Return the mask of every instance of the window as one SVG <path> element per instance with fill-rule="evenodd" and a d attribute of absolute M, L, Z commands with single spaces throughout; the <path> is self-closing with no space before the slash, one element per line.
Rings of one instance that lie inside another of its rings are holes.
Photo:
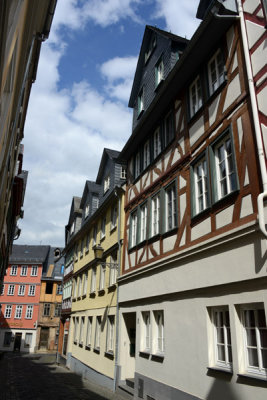
<path fill-rule="evenodd" d="M 22 305 L 16 305 L 15 315 L 15 319 L 21 319 L 22 315 L 22 311 L 23 307 Z"/>
<path fill-rule="evenodd" d="M 104 239 L 105 237 L 106 220 L 106 217 L 103 217 L 101 221 L 101 239 Z"/>
<path fill-rule="evenodd" d="M 165 225 L 166 231 L 168 231 L 177 227 L 177 204 L 176 185 L 172 184 L 165 189 L 165 219 Z"/>
<path fill-rule="evenodd" d="M 70 234 L 71 236 L 74 232 L 75 226 L 75 221 L 74 220 L 72 224 L 71 225 L 70 230 Z"/>
<path fill-rule="evenodd" d="M 206 209 L 209 205 L 208 190 L 208 183 L 207 162 L 206 157 L 202 157 L 194 166 L 193 173 L 194 180 L 193 184 L 194 192 L 194 202 L 195 208 L 193 212 L 194 215 L 199 213 Z"/>
<path fill-rule="evenodd" d="M 83 238 L 80 243 L 80 258 L 84 257 L 83 256 L 83 252 L 84 246 Z"/>
<path fill-rule="evenodd" d="M 14 295 L 15 287 L 15 286 L 16 285 L 12 284 L 8 286 L 8 295 Z"/>
<path fill-rule="evenodd" d="M 142 88 L 138 96 L 138 117 L 142 112 L 143 110 L 144 112 L 144 88 Z"/>
<path fill-rule="evenodd" d="M 4 290 L 5 286 L 6 285 L 2 284 L 1 289 L 1 295 L 4 295 Z"/>
<path fill-rule="evenodd" d="M 154 49 L 156 46 L 156 37 L 154 34 L 151 39 L 148 47 L 146 52 L 145 53 L 145 63 L 147 62 Z"/>
<path fill-rule="evenodd" d="M 23 265 L 22 267 L 21 265 L 21 274 L 19 275 L 23 276 L 27 276 L 28 268 L 28 266 L 27 265 Z"/>
<path fill-rule="evenodd" d="M 77 294 L 76 295 L 77 287 L 77 283 L 76 279 L 73 279 L 73 298 L 76 298 Z"/>
<path fill-rule="evenodd" d="M 105 280 L 106 268 L 102 263 L 100 266 L 100 272 L 99 289 L 100 291 L 105 289 Z"/>
<path fill-rule="evenodd" d="M 114 316 L 108 316 L 107 327 L 107 333 L 106 348 L 106 352 L 110 353 L 114 353 L 114 326 L 115 328 L 114 319 L 115 319 Z"/>
<path fill-rule="evenodd" d="M 78 332 L 79 322 L 79 318 L 77 317 L 75 318 L 73 318 L 74 324 L 74 343 L 78 343 Z"/>
<path fill-rule="evenodd" d="M 136 178 L 140 175 L 141 171 L 141 161 L 140 152 L 137 152 L 135 158 L 135 178 Z"/>
<path fill-rule="evenodd" d="M 154 311 L 154 320 L 155 324 L 154 329 L 154 334 L 153 352 L 156 354 L 160 354 L 164 353 L 164 318 L 163 311 Z"/>
<path fill-rule="evenodd" d="M 155 236 L 155 235 L 159 234 L 160 228 L 160 194 L 158 194 L 154 196 L 151 201 L 151 236 Z"/>
<path fill-rule="evenodd" d="M 84 337 L 84 324 L 85 318 L 83 317 L 81 317 L 80 331 L 79 338 L 79 344 L 82 345 L 83 345 Z"/>
<path fill-rule="evenodd" d="M 140 207 L 141 218 L 140 225 L 140 242 L 146 240 L 147 234 L 147 203 L 146 203 Z"/>
<path fill-rule="evenodd" d="M 225 78 L 224 69 L 224 65 L 223 56 L 221 50 L 218 50 L 208 63 L 208 71 L 209 89 L 210 95 L 214 93 L 219 86 L 224 82 Z"/>
<path fill-rule="evenodd" d="M 99 199 L 97 195 L 93 195 L 92 198 L 92 211 L 93 213 L 98 209 L 99 205 Z"/>
<path fill-rule="evenodd" d="M 104 183 L 104 193 L 106 193 L 106 192 L 110 187 L 110 177 L 109 174 L 106 178 L 105 176 Z"/>
<path fill-rule="evenodd" d="M 50 316 L 50 312 L 51 304 L 49 303 L 44 303 L 43 316 L 48 316 L 46 317 Z"/>
<path fill-rule="evenodd" d="M 150 316 L 150 312 L 142 312 L 141 338 L 141 350 L 146 352 L 150 352 L 151 344 L 151 329 Z"/>
<path fill-rule="evenodd" d="M 37 276 L 38 274 L 38 266 L 37 265 L 33 265 L 31 271 L 31 276 Z"/>
<path fill-rule="evenodd" d="M 164 66 L 163 59 L 162 56 L 156 65 L 155 70 L 155 86 L 156 88 L 159 84 L 164 78 Z"/>
<path fill-rule="evenodd" d="M 149 165 L 150 163 L 150 142 L 148 141 L 144 144 L 143 155 L 143 166 L 145 170 Z"/>
<path fill-rule="evenodd" d="M 55 303 L 54 315 L 55 317 L 59 317 L 61 313 L 61 303 L 57 303 L 56 305 Z"/>
<path fill-rule="evenodd" d="M 265 311 L 263 305 L 259 304 L 256 304 L 248 306 L 242 306 L 241 313 L 241 318 L 244 330 L 244 334 L 245 366 L 247 372 L 258 375 L 263 375 L 265 378 L 267 374 L 267 331 Z"/>
<path fill-rule="evenodd" d="M 5 347 L 9 347 L 11 345 L 12 339 L 12 332 L 5 332 L 4 337 L 3 346 Z"/>
<path fill-rule="evenodd" d="M 53 282 L 46 282 L 46 286 L 45 293 L 48 294 L 52 294 L 53 292 Z"/>
<path fill-rule="evenodd" d="M 90 233 L 88 233 L 86 239 L 86 252 L 90 251 L 89 250 L 90 237 Z"/>
<path fill-rule="evenodd" d="M 33 305 L 27 305 L 26 310 L 25 319 L 32 319 L 33 313 Z"/>
<path fill-rule="evenodd" d="M 31 347 L 32 339 L 32 333 L 28 333 L 26 332 L 25 336 L 25 340 L 24 347 Z"/>
<path fill-rule="evenodd" d="M 127 174 L 126 167 L 125 166 L 121 166 L 120 178 L 122 179 L 126 179 Z"/>
<path fill-rule="evenodd" d="M 36 286 L 34 285 L 29 285 L 28 295 L 31 296 L 35 296 L 35 294 Z"/>
<path fill-rule="evenodd" d="M 154 160 L 161 152 L 161 137 L 160 130 L 159 128 L 154 132 L 153 137 L 153 150 Z"/>
<path fill-rule="evenodd" d="M 87 322 L 87 327 L 86 342 L 86 346 L 91 347 L 92 341 L 92 317 L 88 317 Z"/>
<path fill-rule="evenodd" d="M 111 265 L 109 269 L 109 286 L 116 284 L 117 278 L 117 253 L 113 253 L 110 259 Z"/>
<path fill-rule="evenodd" d="M 82 294 L 85 296 L 87 292 L 87 288 L 88 274 L 89 273 L 85 272 L 83 278 L 83 283 Z"/>
<path fill-rule="evenodd" d="M 5 310 L 4 318 L 11 318 L 12 312 L 12 305 L 6 305 Z"/>
<path fill-rule="evenodd" d="M 12 264 L 11 269 L 10 275 L 12 276 L 16 276 L 17 274 L 18 266 L 17 265 L 13 265 Z"/>
<path fill-rule="evenodd" d="M 94 225 L 93 232 L 93 246 L 96 245 L 97 237 L 97 225 Z"/>
<path fill-rule="evenodd" d="M 78 261 L 78 245 L 76 242 L 74 252 L 74 260 L 77 261 Z"/>
<path fill-rule="evenodd" d="M 213 341 L 214 345 L 213 358 L 213 364 L 218 367 L 230 370 L 232 369 L 232 351 L 231 342 L 230 325 L 229 310 L 225 307 L 221 307 L 219 308 L 213 308 L 211 311 L 211 316 L 213 328 Z"/>
<path fill-rule="evenodd" d="M 189 87 L 189 93 L 190 109 L 190 113 L 191 117 L 200 109 L 203 103 L 201 86 L 200 77 L 198 76 Z"/>
<path fill-rule="evenodd" d="M 81 276 L 78 276 L 77 279 L 77 296 L 80 297 L 81 295 Z"/>
<path fill-rule="evenodd" d="M 138 222 L 137 215 L 137 211 L 135 211 L 131 214 L 130 219 L 130 247 L 132 247 L 136 246 L 137 242 L 137 220 Z"/>
<path fill-rule="evenodd" d="M 100 341 L 101 325 L 101 316 L 97 316 L 96 319 L 95 337 L 95 343 L 94 347 L 99 350 L 100 348 Z"/>
<path fill-rule="evenodd" d="M 24 296 L 25 292 L 25 285 L 19 285 L 18 295 L 20 296 Z"/>
<path fill-rule="evenodd" d="M 62 293 L 62 288 L 63 290 L 62 284 L 57 284 L 57 289 L 56 293 L 57 295 L 61 295 Z"/>
<path fill-rule="evenodd" d="M 113 206 L 113 207 L 111 211 L 111 230 L 115 228 L 117 224 L 117 205 Z"/>
<path fill-rule="evenodd" d="M 90 209 L 90 205 L 88 203 L 85 208 L 85 218 L 87 218 L 89 214 Z"/>
<path fill-rule="evenodd" d="M 96 290 L 96 267 L 94 267 L 92 268 L 91 277 L 91 284 L 90 293 L 94 293 Z"/>
<path fill-rule="evenodd" d="M 171 141 L 174 137 L 174 129 L 173 118 L 173 114 L 171 113 L 169 113 L 166 117 L 164 121 L 164 136 L 165 146 L 167 146 Z"/>

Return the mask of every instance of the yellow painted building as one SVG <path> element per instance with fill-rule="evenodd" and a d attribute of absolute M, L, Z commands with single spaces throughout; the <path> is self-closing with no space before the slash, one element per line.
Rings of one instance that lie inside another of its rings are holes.
<path fill-rule="evenodd" d="M 70 239 L 66 247 L 65 252 L 74 247 L 74 267 L 73 272 L 71 322 L 67 353 L 67 364 L 72 371 L 82 373 L 84 377 L 98 382 L 112 389 L 116 380 L 116 371 L 115 366 L 116 362 L 117 300 L 117 276 L 119 272 L 122 246 L 124 204 L 124 191 L 122 187 L 125 175 L 124 165 L 116 163 L 119 153 L 105 149 L 103 154 L 98 176 L 96 182 L 87 181 L 81 201 L 82 216 L 81 220 L 76 219 L 73 226 L 69 226 L 69 232 Z M 77 224 L 81 226 L 77 233 L 75 231 Z"/>

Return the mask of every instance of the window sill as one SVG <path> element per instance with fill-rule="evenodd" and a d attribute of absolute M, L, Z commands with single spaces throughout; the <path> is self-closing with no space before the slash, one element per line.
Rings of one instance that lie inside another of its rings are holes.
<path fill-rule="evenodd" d="M 83 348 L 83 344 L 79 343 L 79 347 L 82 348 Z"/>
<path fill-rule="evenodd" d="M 250 373 L 245 373 L 241 374 L 237 374 L 238 377 L 244 379 L 250 379 L 262 381 L 267 383 L 267 376 L 261 375 L 260 374 L 258 375 Z"/>
<path fill-rule="evenodd" d="M 117 286 L 117 284 L 115 283 L 113 283 L 109 285 L 108 289 L 111 290 L 115 289 Z"/>
<path fill-rule="evenodd" d="M 178 229 L 178 225 L 177 227 L 175 227 L 167 231 L 162 234 L 162 237 L 167 237 L 172 235 L 176 233 Z"/>
<path fill-rule="evenodd" d="M 94 348 L 93 351 L 98 354 L 100 354 L 100 348 L 98 347 L 96 348 Z"/>
<path fill-rule="evenodd" d="M 139 356 L 145 358 L 149 358 L 151 353 L 149 352 L 151 351 L 141 350 L 143 351 L 139 351 Z"/>
<path fill-rule="evenodd" d="M 115 226 L 111 227 L 110 232 L 111 233 L 112 233 L 116 230 L 117 226 L 116 224 Z"/>
<path fill-rule="evenodd" d="M 96 296 L 96 292 L 94 291 L 92 292 L 90 292 L 89 297 L 95 297 Z"/>
<path fill-rule="evenodd" d="M 85 348 L 85 350 L 91 350 L 91 345 L 86 345 Z"/>
<path fill-rule="evenodd" d="M 105 357 L 112 359 L 114 359 L 114 352 L 112 351 L 107 351 L 104 353 Z"/>
<path fill-rule="evenodd" d="M 77 299 L 77 301 L 81 300 L 81 296 L 78 296 Z"/>
<path fill-rule="evenodd" d="M 151 360 L 161 362 L 163 362 L 164 358 L 165 357 L 163 353 L 156 353 L 151 355 Z"/>
<path fill-rule="evenodd" d="M 82 299 L 86 298 L 86 294 L 84 294 L 83 296 L 82 294 Z"/>
<path fill-rule="evenodd" d="M 72 298 L 72 302 L 76 302 L 76 298 Z"/>
<path fill-rule="evenodd" d="M 211 372 L 225 373 L 231 375 L 233 375 L 233 371 L 230 369 L 225 368 L 217 366 L 212 366 L 214 367 L 207 367 L 208 371 Z"/>
<path fill-rule="evenodd" d="M 104 295 L 105 293 L 105 289 L 103 288 L 104 289 L 99 289 L 98 292 L 99 295 Z"/>
<path fill-rule="evenodd" d="M 77 345 L 77 341 L 72 342 L 76 345 Z"/>
<path fill-rule="evenodd" d="M 89 249 L 86 249 L 85 252 L 85 254 L 88 254 L 89 253 Z"/>

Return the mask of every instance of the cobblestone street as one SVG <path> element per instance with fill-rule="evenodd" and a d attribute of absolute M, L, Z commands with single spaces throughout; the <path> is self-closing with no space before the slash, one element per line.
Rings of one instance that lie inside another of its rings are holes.
<path fill-rule="evenodd" d="M 124 400 L 125 398 L 106 389 L 90 383 L 62 366 L 55 365 L 55 354 L 45 354 L 23 355 L 12 353 L 5 353 L 0 360 L 0 400 L 110 400 Z"/>

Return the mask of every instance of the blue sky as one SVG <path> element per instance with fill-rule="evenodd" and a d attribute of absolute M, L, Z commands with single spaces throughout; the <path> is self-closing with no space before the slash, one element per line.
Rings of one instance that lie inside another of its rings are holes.
<path fill-rule="evenodd" d="M 95 180 L 104 147 L 121 150 L 131 133 L 132 110 L 128 108 L 128 101 L 146 23 L 190 39 L 199 24 L 195 17 L 199 0 L 58 0 L 49 40 L 43 42 L 36 81 L 33 85 L 25 127 L 23 168 L 29 171 L 24 207 L 25 211 L 24 218 L 18 225 L 23 229 L 17 244 L 48 244 L 56 246 L 64 246 L 64 228 L 68 221 L 72 197 L 81 196 L 86 179 Z"/>

